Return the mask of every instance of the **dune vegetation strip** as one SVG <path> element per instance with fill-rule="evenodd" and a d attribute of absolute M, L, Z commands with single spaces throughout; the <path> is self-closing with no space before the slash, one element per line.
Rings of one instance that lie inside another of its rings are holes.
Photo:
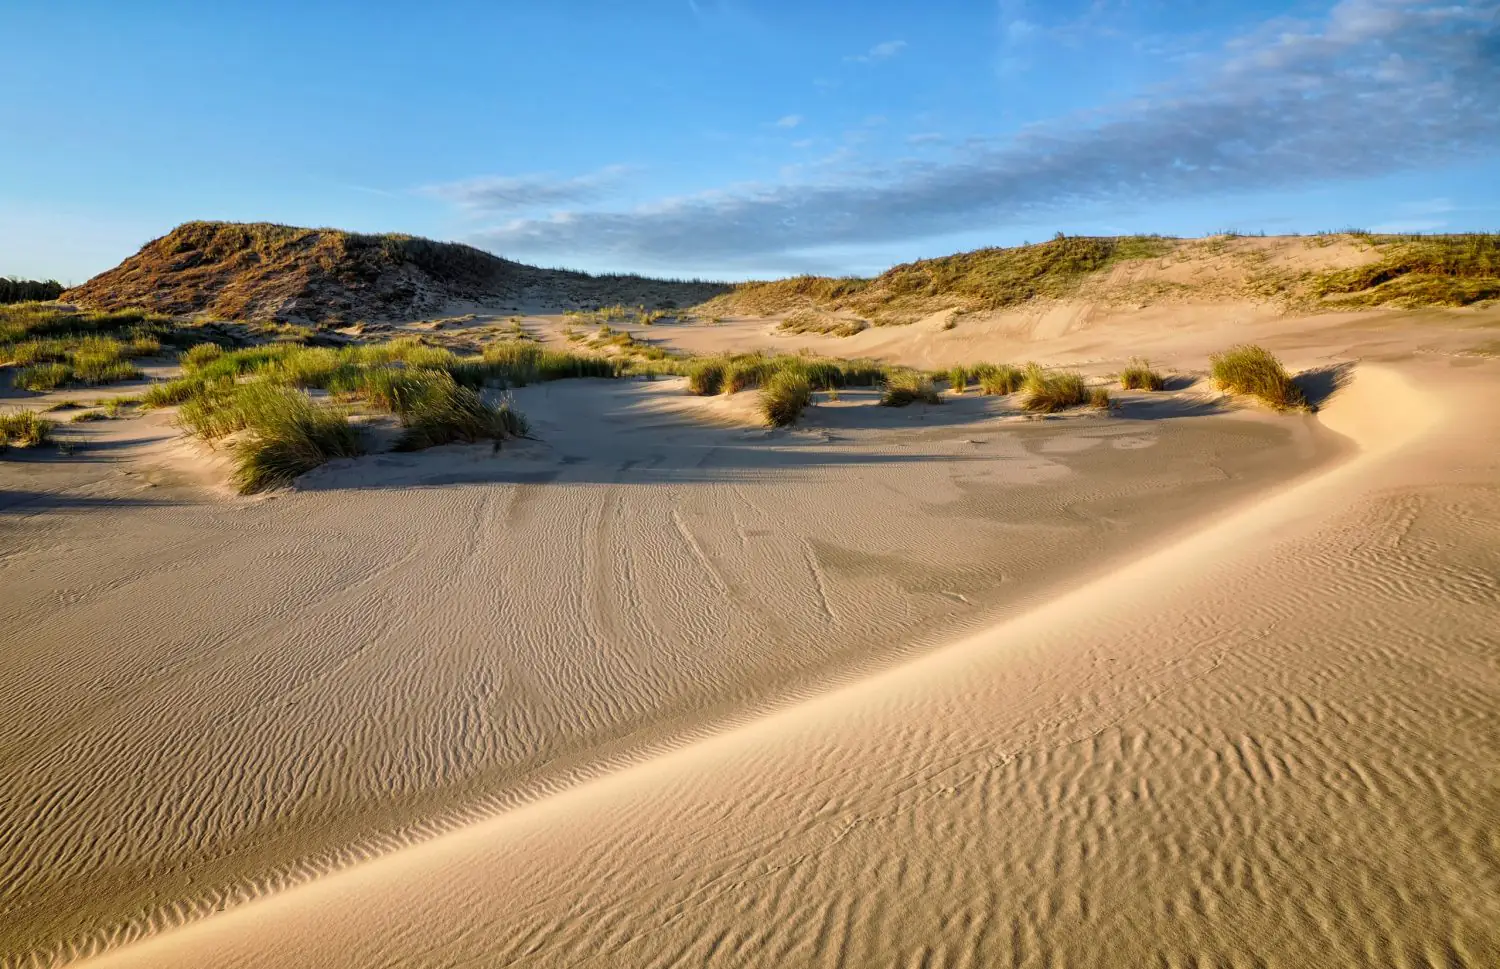
<path fill-rule="evenodd" d="M 32 410 L 23 410 L 9 413 L 0 413 L 0 454 L 10 447 L 27 448 L 40 446 L 50 443 L 55 423 Z"/>
<path fill-rule="evenodd" d="M 138 379 L 143 375 L 135 360 L 162 354 L 164 343 L 178 343 L 188 338 L 170 319 L 134 310 L 111 313 L 78 313 L 62 308 L 32 302 L 0 307 L 0 366 L 14 368 L 13 383 L 16 388 L 41 393 L 65 386 L 93 386 Z"/>
<path fill-rule="evenodd" d="M 1120 373 L 1120 385 L 1122 389 L 1157 392 L 1165 389 L 1165 380 L 1159 372 L 1151 368 L 1149 360 L 1142 358 L 1133 358 L 1130 364 Z"/>

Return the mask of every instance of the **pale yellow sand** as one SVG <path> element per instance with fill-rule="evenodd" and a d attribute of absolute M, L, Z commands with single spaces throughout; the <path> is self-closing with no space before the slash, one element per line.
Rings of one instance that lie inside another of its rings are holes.
<path fill-rule="evenodd" d="M 1496 364 L 1434 355 L 1358 371 L 1318 417 L 1090 417 L 1016 424 L 977 398 L 898 414 L 822 405 L 792 434 L 702 425 L 671 384 L 546 385 L 522 396 L 546 444 L 371 459 L 321 471 L 272 501 L 208 500 L 188 487 L 135 488 L 107 464 L 6 469 L 1 608 L 0 949 L 16 965 L 97 953 L 96 966 L 644 965 L 1490 965 L 1500 961 L 1500 724 L 1500 478 Z"/>

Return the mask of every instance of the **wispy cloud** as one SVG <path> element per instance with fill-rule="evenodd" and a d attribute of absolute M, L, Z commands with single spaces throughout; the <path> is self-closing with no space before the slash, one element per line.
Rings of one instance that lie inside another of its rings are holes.
<path fill-rule="evenodd" d="M 907 135 L 904 140 L 909 145 L 913 145 L 936 144 L 945 142 L 947 139 L 945 135 L 935 132 L 922 132 Z"/>
<path fill-rule="evenodd" d="M 848 56 L 844 59 L 852 62 L 869 63 L 887 60 L 900 54 L 908 45 L 905 40 L 891 40 L 874 45 L 869 50 L 862 54 Z"/>
<path fill-rule="evenodd" d="M 480 236 L 479 243 L 529 253 L 589 251 L 634 262 L 769 260 L 829 245 L 887 242 L 1019 222 L 1061 210 L 1099 212 L 1147 201 L 1290 187 L 1451 163 L 1495 148 L 1500 137 L 1500 2 L 1457 4 L 1414 0 L 1343 0 L 1320 22 L 1290 26 L 1283 21 L 1235 40 L 1215 58 L 1199 57 L 1174 86 L 1137 100 L 1030 128 L 1008 141 L 962 143 L 944 161 L 873 165 L 826 176 L 807 168 L 799 182 L 733 188 L 632 211 L 581 211 L 544 219 L 519 219 Z"/>
<path fill-rule="evenodd" d="M 797 128 L 805 119 L 801 114 L 789 114 L 778 119 L 774 124 L 777 127 L 788 129 Z"/>
<path fill-rule="evenodd" d="M 441 199 L 471 213 L 500 213 L 524 211 L 597 200 L 602 197 L 628 173 L 627 166 L 613 165 L 594 172 L 576 176 L 563 177 L 547 174 L 529 174 L 509 176 L 486 176 L 421 187 L 419 194 Z"/>

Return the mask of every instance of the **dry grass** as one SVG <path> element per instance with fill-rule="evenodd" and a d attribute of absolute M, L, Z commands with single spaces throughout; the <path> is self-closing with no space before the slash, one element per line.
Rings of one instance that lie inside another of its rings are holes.
<path fill-rule="evenodd" d="M 1100 387 L 1091 390 L 1089 394 L 1089 405 L 1095 409 L 1108 411 L 1112 406 L 1112 399 L 1109 392 L 1106 388 Z"/>
<path fill-rule="evenodd" d="M 1307 407 L 1307 402 L 1304 394 L 1291 379 L 1278 359 L 1262 347 L 1251 345 L 1240 345 L 1210 358 L 1212 379 L 1220 389 L 1230 393 L 1255 396 L 1276 410 Z"/>
<path fill-rule="evenodd" d="M 1122 389 L 1128 390 L 1159 391 L 1163 390 L 1165 386 L 1165 381 L 1161 374 L 1150 367 L 1149 361 L 1143 358 L 1133 358 L 1129 366 L 1120 373 L 1120 384 Z"/>
<path fill-rule="evenodd" d="M 778 329 L 784 332 L 799 334 L 809 333 L 840 337 L 853 336 L 868 328 L 868 323 L 862 320 L 845 318 L 809 309 L 803 309 L 792 312 L 778 325 Z"/>
<path fill-rule="evenodd" d="M 1068 408 L 1080 406 L 1089 401 L 1089 393 L 1082 375 L 1073 371 L 1048 372 L 1038 364 L 1032 363 L 1027 366 L 1021 390 L 1024 396 L 1021 405 L 1027 411 L 1041 413 L 1052 413 Z"/>
<path fill-rule="evenodd" d="M 1006 365 L 983 364 L 969 369 L 984 395 L 1001 396 L 1014 393 L 1020 389 L 1024 381 L 1024 372 L 1014 366 Z"/>
<path fill-rule="evenodd" d="M 1406 306 L 1461 306 L 1500 298 L 1500 233 L 1477 233 L 1433 236 L 1415 235 L 1377 235 L 1354 233 L 1381 253 L 1378 263 L 1320 275 L 1312 282 L 1311 296 L 1342 306 L 1357 307 L 1383 305 Z"/>

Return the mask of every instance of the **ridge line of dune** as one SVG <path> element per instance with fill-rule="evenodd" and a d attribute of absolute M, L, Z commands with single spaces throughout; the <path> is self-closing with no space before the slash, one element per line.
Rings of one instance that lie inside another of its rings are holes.
<path fill-rule="evenodd" d="M 765 737 L 802 716 L 876 695 L 883 690 L 951 672 L 976 650 L 993 648 L 1005 634 L 1066 615 L 1077 600 L 1111 596 L 1139 596 L 1161 588 L 1160 577 L 1184 572 L 1184 565 L 1221 547 L 1237 547 L 1236 537 L 1244 534 L 1263 542 L 1279 540 L 1266 534 L 1268 521 L 1296 518 L 1300 502 L 1355 475 L 1367 463 L 1401 449 L 1439 421 L 1444 412 L 1436 400 L 1412 387 L 1400 374 L 1385 368 L 1360 366 L 1350 383 L 1318 417 L 1326 427 L 1352 440 L 1359 450 L 1314 476 L 1274 488 L 1258 500 L 1210 521 L 1201 529 L 1093 581 L 1069 589 L 1003 621 L 875 673 L 830 688 L 680 744 L 643 751 L 569 785 L 485 815 L 473 814 L 432 825 L 427 836 L 368 856 L 319 873 L 311 863 L 300 866 L 311 877 L 206 915 L 191 917 L 112 948 L 75 950 L 73 965 L 102 966 L 121 953 L 168 942 L 184 934 L 208 932 L 277 905 L 289 906 L 322 893 L 334 892 L 348 880 L 419 864 L 423 858 L 460 850 L 468 840 L 483 838 L 518 818 L 560 802 L 607 796 L 617 786 L 648 782 L 654 774 L 676 770 L 725 746 Z"/>

